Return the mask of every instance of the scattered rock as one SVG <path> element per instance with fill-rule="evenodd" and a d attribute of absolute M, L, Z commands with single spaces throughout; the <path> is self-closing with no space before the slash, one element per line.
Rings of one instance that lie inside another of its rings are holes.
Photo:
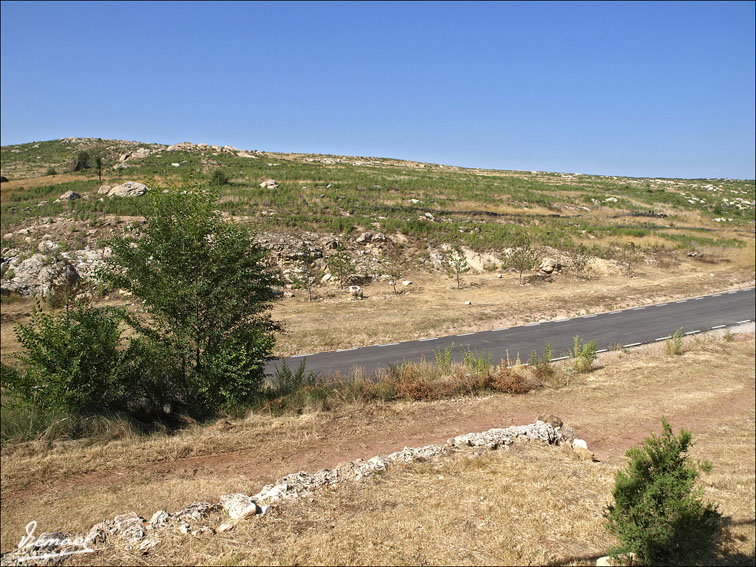
<path fill-rule="evenodd" d="M 154 538 L 149 538 L 144 540 L 139 544 L 138 549 L 140 551 L 144 554 L 146 554 L 155 547 L 161 542 L 161 540 L 153 537 Z"/>
<path fill-rule="evenodd" d="M 262 188 L 267 189 L 275 189 L 279 187 L 278 183 L 273 179 L 267 179 L 262 182 L 258 185 Z"/>
<path fill-rule="evenodd" d="M 471 305 L 472 303 L 472 302 L 468 300 L 467 302 L 466 300 L 464 304 L 467 305 Z"/>
<path fill-rule="evenodd" d="M 174 517 L 179 520 L 184 520 L 188 519 L 197 520 L 205 518 L 211 513 L 220 509 L 222 505 L 218 504 L 213 504 L 205 502 L 194 502 L 182 510 L 174 514 Z"/>
<path fill-rule="evenodd" d="M 67 191 L 58 197 L 54 202 L 74 201 L 73 200 L 81 199 L 81 195 L 73 191 Z"/>
<path fill-rule="evenodd" d="M 232 520 L 239 520 L 259 513 L 260 509 L 251 497 L 243 494 L 229 494 L 221 496 L 221 500 L 224 510 Z"/>
<path fill-rule="evenodd" d="M 413 282 L 409 280 L 404 280 L 400 282 L 402 283 L 401 284 L 406 287 L 407 286 L 413 285 Z"/>
<path fill-rule="evenodd" d="M 373 237 L 373 233 L 369 231 L 366 231 L 361 234 L 355 241 L 357 243 L 361 244 L 371 242 L 371 241 Z"/>
<path fill-rule="evenodd" d="M 220 524 L 216 530 L 217 533 L 221 533 L 233 530 L 235 526 L 235 524 L 227 522 Z"/>

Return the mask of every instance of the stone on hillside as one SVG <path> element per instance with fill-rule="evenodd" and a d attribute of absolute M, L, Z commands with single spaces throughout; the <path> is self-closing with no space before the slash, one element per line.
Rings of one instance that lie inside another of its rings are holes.
<path fill-rule="evenodd" d="M 402 283 L 401 284 L 406 287 L 407 286 L 413 285 L 413 282 L 409 280 L 404 280 L 400 282 Z"/>
<path fill-rule="evenodd" d="M 59 197 L 55 202 L 71 201 L 81 199 L 81 195 L 73 191 L 68 191 L 59 196 Z"/>
<path fill-rule="evenodd" d="M 363 233 L 356 239 L 355 243 L 366 243 L 371 241 L 373 237 L 373 233 L 369 231 L 367 231 Z"/>
<path fill-rule="evenodd" d="M 117 532 L 124 532 L 135 526 L 141 526 L 145 520 L 136 513 L 134 511 L 116 516 L 113 520 Z"/>
<path fill-rule="evenodd" d="M 539 266 L 538 270 L 542 273 L 546 274 L 550 274 L 555 271 L 560 271 L 561 265 L 555 260 L 551 258 L 544 258 Z"/>
<path fill-rule="evenodd" d="M 155 527 L 168 525 L 171 515 L 164 510 L 159 510 L 154 513 L 149 522 L 151 526 Z"/>
<path fill-rule="evenodd" d="M 191 519 L 198 520 L 207 517 L 210 513 L 219 509 L 221 505 L 217 504 L 212 504 L 204 502 L 195 502 L 173 515 L 178 519 Z"/>
<path fill-rule="evenodd" d="M 44 252 L 54 250 L 60 246 L 56 242 L 49 240 L 42 240 L 38 245 L 39 252 Z"/>
<path fill-rule="evenodd" d="M 278 183 L 273 179 L 267 179 L 262 182 L 258 185 L 262 188 L 267 189 L 275 189 L 279 187 Z"/>
<path fill-rule="evenodd" d="M 166 148 L 165 147 L 166 151 L 183 151 L 192 150 L 196 147 L 193 143 L 189 142 L 183 142 L 177 144 L 171 145 Z"/>
<path fill-rule="evenodd" d="M 108 195 L 110 191 L 112 188 L 112 186 L 107 184 L 103 184 L 105 185 L 100 186 L 97 192 L 97 194 Z"/>
<path fill-rule="evenodd" d="M 243 494 L 236 493 L 236 494 L 221 495 L 221 501 L 224 510 L 232 520 L 239 520 L 249 516 L 258 514 L 260 512 L 259 508 L 252 498 Z"/>
<path fill-rule="evenodd" d="M 381 232 L 377 232 L 372 238 L 373 242 L 385 242 L 387 239 L 385 235 Z"/>
<path fill-rule="evenodd" d="M 127 181 L 122 184 L 112 187 L 107 194 L 110 197 L 136 197 L 141 196 L 147 193 L 148 187 L 144 184 L 132 181 Z"/>

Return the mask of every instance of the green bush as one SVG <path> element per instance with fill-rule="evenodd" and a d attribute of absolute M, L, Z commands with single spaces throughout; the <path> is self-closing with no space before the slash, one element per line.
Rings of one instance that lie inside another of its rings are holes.
<path fill-rule="evenodd" d="M 226 172 L 220 169 L 215 169 L 212 173 L 209 178 L 210 184 L 217 187 L 229 184 L 229 177 Z"/>
<path fill-rule="evenodd" d="M 574 336 L 574 348 L 570 351 L 570 355 L 573 359 L 572 364 L 572 368 L 577 372 L 588 372 L 591 368 L 597 357 L 597 346 L 595 340 L 592 340 L 587 343 L 583 343 L 578 336 Z"/>
<path fill-rule="evenodd" d="M 281 328 L 267 314 L 275 296 L 272 287 L 280 284 L 280 276 L 269 261 L 268 251 L 257 243 L 247 229 L 237 224 L 223 220 L 215 209 L 218 199 L 217 193 L 198 189 L 151 196 L 142 235 L 139 239 L 119 238 L 111 242 L 113 253 L 100 275 L 104 282 L 129 291 L 141 302 L 150 316 L 149 320 L 130 314 L 127 321 L 156 348 L 165 353 L 177 373 L 183 403 L 192 410 L 203 413 L 255 401 L 264 380 L 264 364 L 270 357 L 274 343 L 274 332 Z"/>
<path fill-rule="evenodd" d="M 695 464 L 690 462 L 687 453 L 692 443 L 692 434 L 682 429 L 679 436 L 674 436 L 666 419 L 662 418 L 663 433 L 660 438 L 653 434 L 645 439 L 642 447 L 631 448 L 626 454 L 630 461 L 626 469 L 616 472 L 613 494 L 614 504 L 608 506 L 605 515 L 607 529 L 621 541 L 611 552 L 614 556 L 634 553 L 641 562 L 647 564 L 691 564 L 704 561 L 715 548 L 721 533 L 721 515 L 716 505 L 702 502 L 703 489 L 695 485 L 701 471 L 709 473 L 712 465 L 707 462 Z"/>
<path fill-rule="evenodd" d="M 118 409 L 124 401 L 120 394 L 127 385 L 119 383 L 118 367 L 123 355 L 118 350 L 121 339 L 120 323 L 123 317 L 122 312 L 113 308 L 99 309 L 86 304 L 75 304 L 59 314 L 45 314 L 37 303 L 29 324 L 19 324 L 15 330 L 16 336 L 26 353 L 15 356 L 21 363 L 20 367 L 3 365 L 2 386 L 20 401 L 49 411 L 78 412 L 98 411 L 104 408 Z"/>

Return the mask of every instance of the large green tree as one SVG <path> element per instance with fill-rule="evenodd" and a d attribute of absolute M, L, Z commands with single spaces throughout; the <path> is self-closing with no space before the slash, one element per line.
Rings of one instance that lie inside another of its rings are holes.
<path fill-rule="evenodd" d="M 271 319 L 269 311 L 275 296 L 273 287 L 281 283 L 279 274 L 270 262 L 267 250 L 256 243 L 249 229 L 224 219 L 215 209 L 217 193 L 196 188 L 188 191 L 175 190 L 151 197 L 146 214 L 146 223 L 141 238 L 116 240 L 110 243 L 113 251 L 102 276 L 113 285 L 129 291 L 142 302 L 149 317 L 130 316 L 129 321 L 136 329 L 174 357 L 165 364 L 175 363 L 189 401 L 215 407 L 231 406 L 250 401 L 259 391 L 263 381 L 265 363 L 270 357 L 279 325 Z"/>

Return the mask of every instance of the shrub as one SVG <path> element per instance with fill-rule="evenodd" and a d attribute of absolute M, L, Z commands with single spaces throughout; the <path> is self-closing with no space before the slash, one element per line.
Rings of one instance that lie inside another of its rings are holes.
<path fill-rule="evenodd" d="M 477 349 L 473 350 L 468 347 L 462 351 L 463 363 L 466 368 L 472 373 L 480 375 L 489 375 L 493 364 L 490 354 L 482 350 L 478 351 Z"/>
<path fill-rule="evenodd" d="M 123 393 L 128 393 L 128 384 L 120 383 L 119 364 L 123 356 L 118 349 L 121 338 L 119 326 L 124 314 L 114 308 L 101 309 L 85 304 L 75 304 L 59 314 L 44 314 L 38 302 L 29 324 L 19 324 L 15 330 L 17 340 L 27 352 L 16 356 L 23 366 L 3 366 L 3 386 L 20 401 L 49 411 L 72 412 L 97 412 L 106 408 L 120 409 L 124 403 Z"/>
<path fill-rule="evenodd" d="M 227 173 L 221 169 L 215 169 L 210 176 L 209 179 L 210 184 L 217 187 L 229 184 L 229 177 Z"/>
<path fill-rule="evenodd" d="M 506 393 L 515 394 L 522 394 L 528 392 L 534 388 L 524 377 L 502 363 L 497 368 L 491 383 L 491 387 L 495 390 Z"/>
<path fill-rule="evenodd" d="M 683 336 L 682 328 L 678 328 L 673 334 L 669 340 L 665 341 L 665 351 L 667 355 L 671 356 L 676 355 L 680 355 L 682 352 L 682 348 Z"/>
<path fill-rule="evenodd" d="M 674 436 L 666 419 L 662 418 L 663 434 L 659 437 L 652 435 L 645 439 L 642 447 L 631 448 L 626 454 L 630 461 L 626 469 L 617 471 L 613 493 L 614 503 L 605 510 L 606 528 L 621 541 L 612 551 L 613 556 L 634 553 L 644 564 L 691 564 L 701 560 L 714 549 L 721 533 L 721 515 L 716 505 L 702 502 L 703 489 L 695 485 L 701 471 L 709 473 L 712 465 L 707 462 L 695 464 L 690 462 L 687 453 L 692 443 L 692 434 L 682 429 L 679 436 Z"/>
<path fill-rule="evenodd" d="M 569 352 L 573 359 L 572 364 L 573 369 L 577 372 L 586 372 L 590 370 L 597 357 L 597 348 L 595 340 L 592 340 L 587 343 L 583 343 L 578 336 L 575 336 L 573 349 Z"/>
<path fill-rule="evenodd" d="M 57 174 L 57 173 L 54 167 L 53 166 L 49 166 L 46 171 L 45 175 L 48 176 L 53 176 Z"/>
<path fill-rule="evenodd" d="M 452 353 L 454 346 L 453 341 L 449 346 L 442 348 L 440 347 L 434 350 L 435 359 L 439 372 L 443 375 L 450 374 L 452 367 Z"/>
<path fill-rule="evenodd" d="M 540 379 L 547 378 L 554 374 L 554 369 L 551 364 L 552 356 L 552 351 L 549 343 L 547 342 L 544 348 L 543 356 L 539 356 L 535 350 L 531 352 L 528 363 L 533 369 L 535 376 Z"/>

